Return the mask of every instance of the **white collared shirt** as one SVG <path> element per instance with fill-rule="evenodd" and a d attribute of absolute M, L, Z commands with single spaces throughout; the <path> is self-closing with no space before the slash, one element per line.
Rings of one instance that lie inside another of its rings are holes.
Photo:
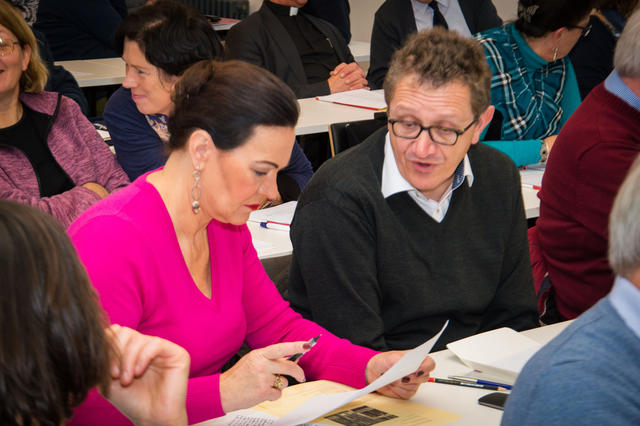
<path fill-rule="evenodd" d="M 298 10 L 300 10 L 296 7 L 290 7 L 290 11 L 289 16 L 296 16 L 298 14 Z"/>
<path fill-rule="evenodd" d="M 469 187 L 472 187 L 474 177 L 467 154 L 462 161 L 462 168 L 459 166 L 454 174 L 454 179 L 445 192 L 440 201 L 433 200 L 427 197 L 414 187 L 403 177 L 399 171 L 391 145 L 389 133 L 388 132 L 385 139 L 384 156 L 381 184 L 381 191 L 385 199 L 397 193 L 404 192 L 408 192 L 409 196 L 415 201 L 420 208 L 432 218 L 439 223 L 443 220 L 448 210 L 452 196 L 453 191 L 459 187 L 466 178 Z"/>
<path fill-rule="evenodd" d="M 449 29 L 457 31 L 464 36 L 471 37 L 471 33 L 465 19 L 457 0 L 432 0 L 437 1 L 439 10 L 447 22 Z M 416 0 L 411 0 L 418 33 L 423 30 L 432 28 L 433 22 L 433 10 L 427 3 L 423 3 Z"/>

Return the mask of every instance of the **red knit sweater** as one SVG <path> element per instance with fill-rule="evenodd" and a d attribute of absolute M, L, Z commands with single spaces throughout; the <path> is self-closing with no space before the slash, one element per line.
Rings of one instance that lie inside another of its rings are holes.
<path fill-rule="evenodd" d="M 607 260 L 608 230 L 608 217 L 616 194 L 627 172 L 640 150 L 640 112 L 621 99 L 607 91 L 602 84 L 595 88 L 564 126 L 555 143 L 548 162 L 542 183 L 540 213 L 537 226 L 541 246 L 555 293 L 558 310 L 566 318 L 574 318 L 589 308 L 610 291 L 614 277 Z"/>

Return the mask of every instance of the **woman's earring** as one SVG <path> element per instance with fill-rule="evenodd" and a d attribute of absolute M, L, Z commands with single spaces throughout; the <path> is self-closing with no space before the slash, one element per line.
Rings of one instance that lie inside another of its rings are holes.
<path fill-rule="evenodd" d="M 199 214 L 201 207 L 199 201 L 201 194 L 201 188 L 199 182 L 201 175 L 199 166 L 197 166 L 192 174 L 194 181 L 191 191 L 191 197 L 193 200 L 191 206 L 194 214 Z"/>
<path fill-rule="evenodd" d="M 554 49 L 554 53 L 552 62 L 555 62 L 557 60 L 558 56 L 558 47 L 555 47 Z"/>

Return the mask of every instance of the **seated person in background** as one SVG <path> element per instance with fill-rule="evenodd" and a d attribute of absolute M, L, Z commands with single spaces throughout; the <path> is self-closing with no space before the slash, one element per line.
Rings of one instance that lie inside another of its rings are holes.
<path fill-rule="evenodd" d="M 172 87 L 190 65 L 204 59 L 213 59 L 222 55 L 222 47 L 216 34 L 204 17 L 192 7 L 175 1 L 161 0 L 152 5 L 142 7 L 131 13 L 119 27 L 116 33 L 116 46 L 127 64 L 127 71 L 123 86 L 112 95 L 105 108 L 104 119 L 111 136 L 118 160 L 132 181 L 141 175 L 162 166 L 167 159 L 166 144 L 169 138 L 167 119 L 174 106 L 170 96 Z M 285 200 L 296 199 L 314 171 L 299 146 L 295 143 L 289 165 L 278 175 L 280 194 Z"/>
<path fill-rule="evenodd" d="M 601 0 L 597 10 L 593 12 L 590 18 L 591 32 L 579 40 L 569 54 L 573 66 L 575 71 L 582 99 L 585 99 L 591 90 L 602 82 L 613 71 L 613 54 L 616 43 L 628 18 L 639 3 L 638 0 Z"/>
<path fill-rule="evenodd" d="M 570 61 L 566 56 L 581 36 L 588 33 L 589 15 L 594 5 L 595 0 L 576 1 L 572 0 L 520 0 L 518 4 L 518 17 L 517 22 L 480 33 L 476 37 L 482 45 L 492 71 L 491 100 L 496 109 L 496 118 L 484 138 L 484 142 L 507 154 L 519 166 L 545 161 L 558 132 L 581 102 L 575 74 Z"/>
<path fill-rule="evenodd" d="M 0 66 L 4 70 L 0 75 L 0 167 L 0 198 L 8 199 L 35 206 L 53 215 L 65 228 L 85 209 L 111 192 L 128 184 L 128 179 L 116 160 L 93 126 L 82 114 L 77 104 L 60 94 L 42 91 L 47 79 L 46 69 L 40 60 L 37 42 L 32 32 L 21 15 L 8 2 L 0 1 Z"/>
<path fill-rule="evenodd" d="M 637 379 L 640 375 L 640 267 L 640 198 L 637 193 L 640 186 L 640 164 L 636 161 L 615 200 L 611 214 L 609 227 L 609 262 L 616 275 L 615 283 L 610 293 L 566 328 L 563 332 L 536 353 L 521 372 L 509 397 L 502 420 L 502 426 L 559 425 L 633 425 L 640 419 L 640 383 Z"/>
<path fill-rule="evenodd" d="M 377 89 L 382 87 L 393 53 L 404 44 L 408 36 L 416 32 L 436 26 L 440 26 L 457 31 L 462 35 L 467 36 L 501 25 L 502 21 L 498 15 L 496 9 L 491 0 L 386 0 L 375 13 L 371 38 L 370 63 L 367 78 L 371 87 Z"/>
<path fill-rule="evenodd" d="M 172 425 L 186 425 L 185 398 L 190 358 L 184 349 L 163 339 L 143 335 L 133 330 L 115 324 L 105 331 L 106 324 L 95 293 L 64 229 L 53 219 L 31 207 L 0 199 L 0 263 L 2 296 L 0 300 L 0 358 L 2 362 L 0 373 L 0 423 L 4 425 L 62 425 L 71 415 L 72 408 L 82 402 L 91 388 L 98 385 L 111 402 L 136 424 Z"/>
<path fill-rule="evenodd" d="M 283 80 L 294 92 L 298 98 L 306 98 L 368 87 L 363 71 L 354 60 L 345 40 L 336 28 L 327 22 L 309 15 L 298 9 L 306 4 L 308 0 L 264 0 L 262 7 L 231 29 L 226 37 L 225 58 L 242 60 L 257 65 L 270 71 Z"/>
<path fill-rule="evenodd" d="M 269 72 L 242 61 L 200 61 L 188 69 L 174 87 L 175 110 L 168 120 L 171 152 L 164 168 L 143 175 L 131 185 L 93 208 L 71 225 L 70 234 L 110 321 L 174 341 L 190 353 L 192 364 L 187 400 L 189 423 L 196 423 L 279 396 L 288 382 L 279 375 L 288 374 L 300 381 L 326 379 L 361 387 L 387 370 L 403 353 L 397 352 L 377 353 L 337 337 L 294 312 L 284 300 L 266 274 L 256 254 L 246 222 L 251 211 L 276 194 L 276 172 L 287 163 L 293 145 L 298 106 L 292 90 Z M 94 392 L 76 412 L 78 423 L 118 425 L 127 421 Z M 435 366 L 428 356 L 416 373 L 381 390 L 385 395 L 410 398 Z M 281 359 L 286 355 L 305 351 L 305 341 L 321 333 L 319 343 L 298 364 Z M 236 353 L 244 341 L 253 350 L 222 374 L 221 367 Z"/>
<path fill-rule="evenodd" d="M 544 288 L 551 286 L 547 297 L 545 323 L 574 318 L 589 308 L 609 292 L 614 282 L 614 276 L 607 261 L 607 224 L 614 198 L 630 166 L 640 151 L 640 37 L 640 12 L 636 12 L 629 21 L 617 45 L 614 58 L 615 69 L 605 82 L 594 89 L 563 128 L 559 135 L 542 181 L 540 213 L 536 228 L 542 253 L 549 273 Z"/>
<path fill-rule="evenodd" d="M 67 60 L 90 59 L 114 57 L 118 56 L 113 48 L 113 35 L 117 26 L 127 14 L 127 8 L 124 0 L 93 0 L 89 4 L 83 0 L 40 0 L 39 4 L 35 29 L 44 33 L 50 44 L 55 61 Z"/>
<path fill-rule="evenodd" d="M 350 6 L 348 0 L 308 0 L 306 4 L 302 9 L 306 13 L 324 20 L 332 24 L 339 30 L 346 42 L 349 43 L 351 39 L 350 18 Z"/>
<path fill-rule="evenodd" d="M 447 319 L 451 321 L 435 348 L 443 349 L 446 343 L 502 326 L 520 330 L 536 327 L 536 309 L 528 250 L 526 225 L 518 170 L 506 156 L 483 144 L 477 144 L 481 132 L 491 119 L 494 108 L 490 106 L 490 72 L 477 41 L 437 27 L 411 36 L 405 46 L 395 54 L 384 84 L 389 118 L 388 126 L 373 134 L 365 142 L 326 162 L 301 194 L 291 229 L 293 252 L 288 295 L 294 309 L 333 332 L 360 345 L 380 350 L 412 348 L 436 333 Z"/>
<path fill-rule="evenodd" d="M 48 43 L 43 33 L 37 31 L 33 31 L 38 43 L 41 59 L 47 68 L 49 76 L 46 84 L 44 90 L 63 94 L 63 95 L 77 102 L 84 115 L 87 115 L 89 111 L 88 102 L 83 92 L 72 74 L 63 67 L 54 64 L 53 56 Z M 10 3 L 20 10 L 28 25 L 33 29 L 33 24 L 35 23 L 38 4 L 38 0 L 10 0 Z"/>

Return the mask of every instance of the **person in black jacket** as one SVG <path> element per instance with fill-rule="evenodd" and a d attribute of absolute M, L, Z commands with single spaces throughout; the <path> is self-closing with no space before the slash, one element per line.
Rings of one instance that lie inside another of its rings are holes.
<path fill-rule="evenodd" d="M 53 55 L 55 61 L 116 57 L 117 55 L 113 47 L 113 35 L 116 28 L 127 14 L 127 8 L 124 0 L 95 0 L 88 2 L 81 0 L 40 0 L 37 14 L 37 18 L 34 28 L 44 33 L 50 44 Z"/>
<path fill-rule="evenodd" d="M 381 88 L 393 53 L 403 45 L 408 36 L 419 30 L 432 27 L 432 19 L 439 12 L 442 16 L 448 29 L 457 31 L 463 35 L 469 36 L 475 33 L 501 25 L 502 21 L 498 15 L 492 0 L 386 0 L 377 11 L 375 15 L 371 39 L 370 64 L 367 78 L 372 89 Z M 418 17 L 414 11 L 419 11 Z M 436 4 L 438 12 L 435 12 Z"/>
<path fill-rule="evenodd" d="M 308 0 L 307 4 L 303 7 L 304 12 L 329 22 L 337 28 L 343 36 L 346 42 L 349 43 L 351 39 L 350 20 L 350 6 L 348 0 Z"/>
<path fill-rule="evenodd" d="M 363 71 L 356 63 L 344 39 L 337 29 L 328 22 L 307 14 L 298 8 L 306 4 L 308 0 L 265 0 L 261 8 L 231 29 L 227 35 L 225 58 L 243 60 L 269 70 L 284 81 L 294 92 L 298 98 L 318 96 L 366 87 L 367 82 Z"/>

